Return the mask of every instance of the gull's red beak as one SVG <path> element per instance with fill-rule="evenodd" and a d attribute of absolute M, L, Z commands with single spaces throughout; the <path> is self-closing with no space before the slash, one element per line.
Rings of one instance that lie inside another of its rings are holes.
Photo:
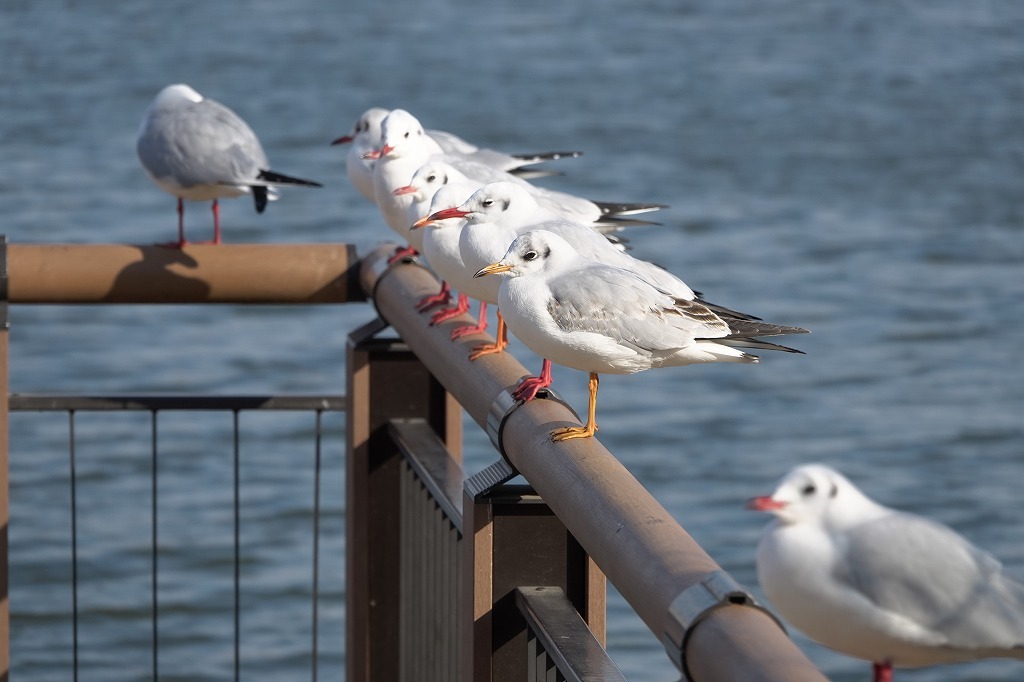
<path fill-rule="evenodd" d="M 400 187 L 394 190 L 393 193 L 394 196 L 400 196 L 402 195 L 416 193 L 419 189 L 412 185 L 408 185 L 406 186 Z"/>
<path fill-rule="evenodd" d="M 371 160 L 380 158 L 383 154 L 383 149 L 379 150 L 371 150 L 364 153 L 359 157 L 362 159 L 367 160 Z"/>
<path fill-rule="evenodd" d="M 385 145 L 379 150 L 379 156 L 381 157 L 386 156 L 396 149 L 392 146 L 387 144 L 383 144 Z"/>
<path fill-rule="evenodd" d="M 785 508 L 788 505 L 784 502 L 777 501 L 769 496 L 760 496 L 751 499 L 746 503 L 746 508 L 750 510 L 765 512 L 771 512 Z"/>
<path fill-rule="evenodd" d="M 351 135 L 344 135 L 334 140 L 330 143 L 332 146 L 337 145 L 351 143 L 355 138 Z"/>
<path fill-rule="evenodd" d="M 433 213 L 426 218 L 431 221 L 436 221 L 454 218 L 462 218 L 470 214 L 470 212 L 461 210 L 458 208 L 449 208 Z"/>

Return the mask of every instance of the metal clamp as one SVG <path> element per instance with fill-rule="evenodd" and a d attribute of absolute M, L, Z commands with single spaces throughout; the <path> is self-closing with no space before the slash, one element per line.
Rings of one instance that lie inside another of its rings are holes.
<path fill-rule="evenodd" d="M 521 400 L 516 400 L 508 390 L 504 390 L 496 396 L 492 402 L 488 411 L 485 428 L 487 434 L 491 442 L 503 459 L 508 460 L 503 441 L 503 432 L 505 424 L 514 412 L 526 403 Z M 563 404 L 579 421 L 579 416 L 571 406 L 558 394 L 549 388 L 539 390 L 535 399 L 551 400 Z"/>
<path fill-rule="evenodd" d="M 371 260 L 368 266 L 370 272 L 375 279 L 373 289 L 369 294 L 375 309 L 380 317 L 384 319 L 383 315 L 377 305 L 376 300 L 377 290 L 385 278 L 396 266 L 400 264 L 404 265 L 411 264 L 427 269 L 416 257 L 408 256 L 390 263 L 390 257 L 383 257 Z"/>
<path fill-rule="evenodd" d="M 685 680 L 692 680 L 687 663 L 686 648 L 690 637 L 696 626 L 716 609 L 731 605 L 740 605 L 755 608 L 765 613 L 786 633 L 785 627 L 771 612 L 762 605 L 724 570 L 707 573 L 700 582 L 682 591 L 673 601 L 669 608 L 667 627 L 661 639 L 669 655 L 683 674 Z"/>

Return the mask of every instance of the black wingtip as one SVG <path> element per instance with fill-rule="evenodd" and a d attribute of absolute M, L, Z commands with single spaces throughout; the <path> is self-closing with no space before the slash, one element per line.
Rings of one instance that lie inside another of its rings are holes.
<path fill-rule="evenodd" d="M 551 152 L 544 152 L 532 154 L 512 154 L 513 158 L 532 163 L 570 158 L 580 158 L 584 153 L 580 151 L 553 151 Z"/>
<path fill-rule="evenodd" d="M 622 203 L 604 202 L 594 202 L 600 209 L 602 216 L 620 216 L 633 215 L 668 208 L 668 205 L 662 204 Z"/>
<path fill-rule="evenodd" d="M 263 180 L 269 183 L 287 185 L 292 185 L 316 187 L 323 187 L 323 185 L 313 181 L 297 178 L 268 170 L 262 170 L 257 177 L 257 179 Z"/>

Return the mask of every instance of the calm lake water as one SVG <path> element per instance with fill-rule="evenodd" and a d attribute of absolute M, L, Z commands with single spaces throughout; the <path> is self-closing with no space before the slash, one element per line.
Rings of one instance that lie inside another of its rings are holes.
<path fill-rule="evenodd" d="M 174 201 L 146 179 L 133 152 L 136 129 L 146 105 L 163 85 L 182 81 L 236 109 L 259 133 L 275 170 L 323 181 L 325 190 L 289 190 L 261 216 L 246 199 L 222 204 L 227 242 L 354 242 L 364 249 L 391 237 L 375 210 L 347 184 L 340 150 L 327 146 L 369 105 L 408 108 L 425 122 L 491 147 L 527 151 L 566 147 L 586 151 L 549 185 L 598 199 L 667 202 L 663 227 L 632 234 L 635 255 L 661 262 L 713 301 L 814 331 L 796 342 L 807 356 L 771 355 L 761 365 L 678 368 L 602 382 L 601 439 L 728 571 L 757 592 L 753 554 L 764 519 L 742 509 L 745 499 L 768 491 L 790 466 L 813 460 L 834 464 L 880 501 L 946 521 L 1024 576 L 1020 499 L 1024 471 L 1024 92 L 1024 4 L 1010 0 L 829 3 L 733 0 L 508 4 L 326 1 L 107 3 L 7 0 L 0 8 L 1 71 L 0 230 L 15 242 L 157 242 L 175 236 Z M 345 334 L 373 314 L 368 306 L 330 308 L 15 307 L 12 311 L 11 391 L 342 392 Z M 225 679 L 231 670 L 230 415 L 168 416 L 161 419 L 161 672 L 167 680 Z M 82 680 L 146 679 L 149 669 L 149 423 L 146 415 L 78 417 Z M 292 680 L 308 675 L 311 454 L 289 440 L 312 430 L 311 416 L 286 415 L 243 417 L 243 671 L 245 679 Z M 67 417 L 17 413 L 11 421 L 11 585 L 13 670 L 17 680 L 69 679 Z M 343 419 L 330 417 L 323 484 L 321 679 L 343 678 Z M 609 649 L 630 680 L 677 680 L 658 642 L 614 592 L 609 605 Z M 899 674 L 900 680 L 1016 680 L 1024 675 L 1020 662 L 984 662 Z M 834 680 L 866 679 L 867 664 L 828 652 L 797 635 L 800 646 Z M 556 386 L 573 405 L 585 405 L 585 375 L 556 368 Z M 475 472 L 495 457 L 470 423 L 467 462 Z M 208 207 L 190 204 L 186 219 L 191 237 L 211 228 Z M 513 351 L 531 368 L 539 362 L 519 346 Z"/>

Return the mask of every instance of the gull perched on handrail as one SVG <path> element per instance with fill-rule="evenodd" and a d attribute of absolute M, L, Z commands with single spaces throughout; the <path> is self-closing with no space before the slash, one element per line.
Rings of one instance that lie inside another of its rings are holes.
<path fill-rule="evenodd" d="M 557 151 L 527 154 L 511 154 L 488 148 L 482 148 L 467 141 L 453 133 L 434 129 L 426 129 L 426 133 L 440 148 L 443 153 L 476 162 L 526 178 L 543 177 L 559 173 L 535 167 L 537 163 L 568 158 L 578 158 L 583 152 L 573 151 L 563 152 Z M 374 153 L 382 147 L 382 123 L 391 110 L 379 107 L 371 107 L 356 119 L 350 132 L 333 140 L 332 145 L 351 144 L 346 159 L 346 171 L 350 180 L 360 193 L 370 201 L 374 201 L 373 184 L 373 169 L 376 158 Z"/>
<path fill-rule="evenodd" d="M 794 349 L 765 341 L 754 337 L 806 333 L 804 329 L 767 323 L 747 316 L 731 317 L 723 308 L 721 314 L 702 302 L 677 296 L 650 283 L 636 271 L 586 258 L 563 238 L 547 230 L 533 230 L 515 238 L 502 259 L 475 272 L 476 277 L 505 273 L 499 288 L 498 306 L 510 331 L 535 353 L 555 363 L 590 373 L 588 415 L 586 426 L 561 428 L 551 433 L 553 441 L 590 437 L 597 431 L 596 404 L 599 374 L 630 374 L 653 368 L 715 362 L 758 363 L 758 356 L 748 353 L 745 348 L 801 353 Z"/>
<path fill-rule="evenodd" d="M 256 135 L 244 120 L 224 105 L 204 97 L 186 84 L 174 84 L 161 90 L 146 111 L 138 132 L 137 153 L 146 173 L 156 185 L 178 199 L 178 241 L 173 244 L 179 248 L 187 244 L 184 234 L 184 199 L 195 201 L 211 201 L 214 221 L 214 244 L 221 244 L 218 199 L 252 194 L 257 213 L 263 212 L 269 200 L 277 199 L 276 185 L 291 185 L 321 187 L 319 183 L 289 176 L 270 170 L 267 157 Z"/>

